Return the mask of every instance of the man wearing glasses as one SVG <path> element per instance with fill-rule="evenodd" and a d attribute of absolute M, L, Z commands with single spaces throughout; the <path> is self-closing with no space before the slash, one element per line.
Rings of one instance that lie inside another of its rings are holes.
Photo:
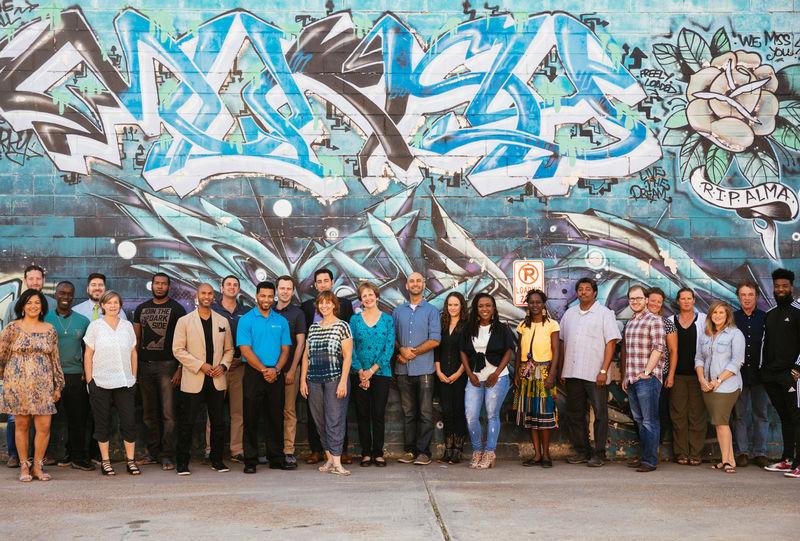
<path fill-rule="evenodd" d="M 663 368 L 663 353 L 666 341 L 663 320 L 646 309 L 646 291 L 641 285 L 634 285 L 629 290 L 628 295 L 629 305 L 634 314 L 625 327 L 623 347 L 621 358 L 622 382 L 623 390 L 627 392 L 631 411 L 638 430 L 642 451 L 640 460 L 629 463 L 638 472 L 649 472 L 657 469 L 660 436 L 659 399 L 662 386 Z"/>

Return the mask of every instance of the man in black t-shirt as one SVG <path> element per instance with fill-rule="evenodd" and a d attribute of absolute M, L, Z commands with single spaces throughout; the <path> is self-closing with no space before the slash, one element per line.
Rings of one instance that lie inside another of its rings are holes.
<path fill-rule="evenodd" d="M 794 302 L 793 289 L 794 273 L 785 269 L 777 269 L 772 273 L 774 297 L 777 305 L 768 311 L 765 320 L 763 350 L 760 373 L 761 380 L 768 395 L 780 418 L 784 445 L 781 461 L 765 468 L 769 471 L 783 472 L 786 477 L 800 478 L 800 390 L 798 390 L 798 378 L 800 374 L 800 307 Z"/>
<path fill-rule="evenodd" d="M 175 436 L 176 419 L 174 386 L 180 382 L 180 373 L 172 348 L 175 327 L 179 318 L 187 314 L 185 309 L 177 302 L 169 297 L 170 279 L 165 273 L 155 273 L 151 282 L 152 299 L 137 306 L 134 313 L 133 324 L 137 339 L 138 365 L 138 382 L 142 398 L 143 420 L 147 430 L 147 454 L 139 463 L 144 464 L 153 464 L 160 460 L 163 470 L 174 470 Z"/>

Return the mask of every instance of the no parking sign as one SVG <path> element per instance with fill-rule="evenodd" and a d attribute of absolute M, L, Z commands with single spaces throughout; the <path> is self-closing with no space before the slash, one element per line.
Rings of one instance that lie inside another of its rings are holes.
<path fill-rule="evenodd" d="M 527 292 L 533 289 L 539 289 L 544 290 L 544 264 L 542 260 L 515 260 L 513 266 L 513 276 L 514 304 L 517 306 L 525 306 L 525 299 Z"/>

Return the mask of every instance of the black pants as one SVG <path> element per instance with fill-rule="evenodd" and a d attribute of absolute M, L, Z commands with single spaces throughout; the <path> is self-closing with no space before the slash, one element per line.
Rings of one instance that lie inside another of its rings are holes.
<path fill-rule="evenodd" d="M 793 467 L 797 467 L 800 463 L 800 409 L 797 405 L 797 396 L 794 391 L 789 392 L 785 385 L 774 383 L 765 382 L 763 384 L 773 406 L 776 410 L 781 421 L 781 427 L 784 447 L 783 451 L 782 458 L 792 461 Z"/>
<path fill-rule="evenodd" d="M 270 463 L 279 464 L 284 461 L 283 442 L 284 418 L 283 414 L 284 400 L 284 378 L 282 374 L 272 383 L 266 382 L 260 372 L 246 365 L 243 377 L 243 445 L 245 465 L 254 466 L 258 464 L 259 440 L 258 436 L 260 420 L 263 414 L 266 422 L 267 454 Z"/>
<path fill-rule="evenodd" d="M 594 429 L 594 454 L 601 457 L 605 457 L 605 449 L 608 436 L 608 391 L 606 386 L 598 387 L 596 383 L 576 378 L 565 378 L 567 395 L 566 400 L 566 415 L 571 443 L 576 453 L 588 456 L 592 451 L 590 446 L 587 417 L 589 404 L 591 406 L 595 414 Z"/>
<path fill-rule="evenodd" d="M 443 423 L 443 430 L 445 438 L 452 436 L 462 436 L 466 437 L 468 433 L 465 414 L 465 390 L 468 378 L 464 375 L 451 384 L 445 384 L 440 381 L 437 382 Z"/>
<path fill-rule="evenodd" d="M 83 461 L 88 459 L 87 446 L 87 435 L 86 428 L 91 409 L 86 385 L 82 374 L 65 374 L 65 384 L 60 400 L 57 405 L 57 409 L 67 425 L 67 439 L 66 444 L 67 456 L 73 461 Z"/>
<path fill-rule="evenodd" d="M 138 384 L 141 392 L 143 413 L 143 421 L 147 429 L 147 444 L 148 454 L 155 459 L 172 459 L 175 451 L 175 421 L 176 417 L 175 398 L 176 392 L 172 384 L 171 379 L 177 367 L 177 361 L 168 360 L 151 362 L 139 361 Z"/>
<path fill-rule="evenodd" d="M 307 419 L 307 428 L 309 447 L 311 451 L 322 454 L 324 452 L 321 441 L 308 401 L 305 399 Z M 347 429 L 345 431 L 343 449 L 343 453 L 348 453 L 349 441 Z"/>
<path fill-rule="evenodd" d="M 363 456 L 377 457 L 384 455 L 385 421 L 385 414 L 391 381 L 391 377 L 372 375 L 369 388 L 365 390 L 359 387 L 360 380 L 358 374 L 351 374 L 351 397 L 355 404 L 357 418 L 359 438 Z"/>
<path fill-rule="evenodd" d="M 211 426 L 210 447 L 210 458 L 212 463 L 222 462 L 225 435 L 224 418 L 225 391 L 217 390 L 214 385 L 213 378 L 206 376 L 201 391 L 197 393 L 186 393 L 181 391 L 179 395 L 181 404 L 181 418 L 178 430 L 178 436 L 176 454 L 178 464 L 186 464 L 190 463 L 193 430 L 199 413 L 204 403 L 206 407 Z M 203 439 L 205 439 L 205 431 L 203 431 Z"/>
<path fill-rule="evenodd" d="M 99 388 L 93 380 L 89 385 L 89 397 L 94 420 L 94 438 L 99 442 L 108 442 L 111 434 L 111 411 L 112 405 L 116 407 L 119 419 L 120 433 L 124 441 L 131 442 L 136 442 L 137 429 L 135 415 L 135 400 L 136 386 L 111 389 Z"/>
<path fill-rule="evenodd" d="M 397 375 L 397 382 L 404 419 L 404 448 L 406 452 L 410 452 L 415 455 L 424 454 L 431 457 L 430 444 L 434 433 L 433 410 L 433 395 L 434 391 L 433 374 L 426 374 L 417 376 Z"/>

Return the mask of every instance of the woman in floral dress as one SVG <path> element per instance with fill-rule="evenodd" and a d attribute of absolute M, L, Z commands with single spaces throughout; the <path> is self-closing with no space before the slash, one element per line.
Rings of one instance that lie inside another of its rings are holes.
<path fill-rule="evenodd" d="M 17 319 L 9 324 L 0 334 L 0 378 L 4 379 L 3 391 L 0 395 L 0 412 L 14 415 L 16 419 L 15 440 L 20 459 L 20 481 L 28 482 L 35 478 L 45 482 L 52 478 L 42 467 L 50 436 L 51 417 L 56 411 L 56 405 L 64 385 L 64 378 L 59 358 L 57 333 L 51 325 L 43 321 L 48 308 L 45 296 L 39 291 L 30 289 L 23 292 L 13 308 Z M 29 457 L 29 432 L 31 424 L 35 426 L 34 459 L 32 464 Z"/>

